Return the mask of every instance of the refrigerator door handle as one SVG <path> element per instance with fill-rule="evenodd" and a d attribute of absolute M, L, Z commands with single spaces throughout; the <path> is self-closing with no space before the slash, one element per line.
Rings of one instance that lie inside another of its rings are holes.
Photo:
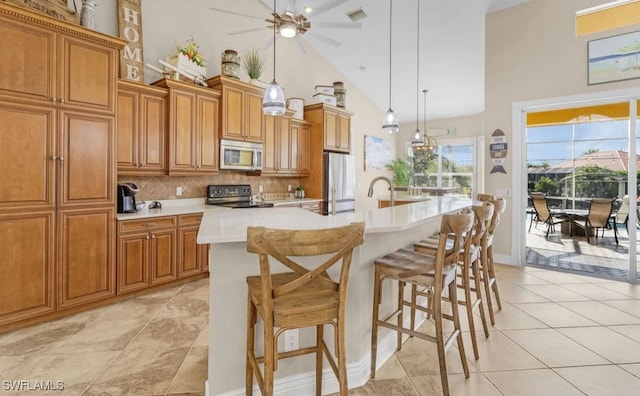
<path fill-rule="evenodd" d="M 335 187 L 331 189 L 331 197 L 332 215 L 335 216 L 336 214 L 336 189 Z"/>

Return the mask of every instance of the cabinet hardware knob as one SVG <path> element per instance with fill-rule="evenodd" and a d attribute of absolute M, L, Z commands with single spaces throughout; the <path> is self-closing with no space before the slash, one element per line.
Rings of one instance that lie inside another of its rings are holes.
<path fill-rule="evenodd" d="M 51 155 L 51 160 L 56 160 L 59 158 L 57 156 L 53 155 L 52 157 Z"/>
<path fill-rule="evenodd" d="M 61 155 L 58 159 L 61 161 L 64 161 L 64 157 L 62 156 Z"/>
<path fill-rule="evenodd" d="M 150 238 L 148 234 L 146 238 L 148 241 Z"/>
<path fill-rule="evenodd" d="M 156 238 L 155 235 L 152 235 L 151 238 L 154 239 Z"/>
<path fill-rule="evenodd" d="M 52 97 L 51 100 L 52 102 L 56 102 L 58 100 L 54 97 Z"/>
<path fill-rule="evenodd" d="M 65 101 L 63 98 L 61 99 L 60 100 L 61 103 L 65 103 Z"/>

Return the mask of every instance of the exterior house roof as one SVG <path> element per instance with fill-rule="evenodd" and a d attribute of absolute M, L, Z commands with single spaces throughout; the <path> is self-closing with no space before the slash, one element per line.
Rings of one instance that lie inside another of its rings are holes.
<path fill-rule="evenodd" d="M 615 151 L 599 151 L 587 154 L 573 160 L 564 161 L 545 168 L 529 168 L 529 173 L 548 174 L 565 174 L 570 172 L 574 167 L 577 168 L 588 166 L 595 166 L 613 171 L 628 171 L 629 155 L 626 151 L 617 150 Z M 637 169 L 640 169 L 640 156 L 636 156 Z"/>

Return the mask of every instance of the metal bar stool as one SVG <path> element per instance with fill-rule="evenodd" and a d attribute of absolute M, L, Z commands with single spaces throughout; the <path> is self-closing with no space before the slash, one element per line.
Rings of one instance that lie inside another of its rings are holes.
<path fill-rule="evenodd" d="M 397 331 L 397 350 L 401 350 L 402 333 L 436 343 L 437 347 L 442 386 L 444 395 L 449 395 L 449 391 L 445 355 L 447 349 L 456 341 L 465 376 L 469 378 L 469 373 L 460 326 L 457 299 L 456 275 L 458 258 L 463 249 L 466 239 L 470 239 L 474 218 L 473 212 L 468 208 L 457 214 L 449 214 L 442 217 L 438 247 L 434 257 L 403 248 L 375 260 L 375 270 L 372 327 L 371 378 L 375 378 L 377 351 L 378 328 L 382 326 Z M 435 335 L 428 334 L 404 327 L 403 320 L 403 309 L 405 305 L 430 314 L 435 323 Z M 399 285 L 397 306 L 396 310 L 383 319 L 379 319 L 379 306 L 382 300 L 382 284 L 385 279 L 397 280 Z M 427 308 L 404 299 L 404 287 L 407 283 L 431 289 L 431 297 Z M 448 291 L 452 309 L 452 315 L 442 312 L 443 294 Z M 451 320 L 455 328 L 446 339 L 443 330 L 443 319 Z M 447 250 L 447 241 L 449 233 L 453 236 L 450 244 L 451 248 Z"/>
<path fill-rule="evenodd" d="M 348 392 L 345 349 L 345 314 L 348 278 L 353 249 L 364 242 L 364 222 L 341 227 L 313 230 L 283 230 L 260 227 L 247 227 L 247 252 L 258 253 L 260 265 L 260 276 L 247 277 L 248 295 L 246 369 L 246 395 L 252 395 L 254 374 L 263 396 L 273 396 L 274 372 L 280 359 L 316 353 L 316 394 L 321 396 L 323 355 L 325 355 L 339 382 L 341 396 L 346 396 Z M 278 352 L 278 338 L 286 329 L 316 326 L 316 345 L 287 352 Z M 264 356 L 255 356 L 255 326 L 258 315 L 262 318 L 264 326 Z M 290 258 L 292 257 L 330 255 L 329 259 L 310 270 Z M 323 338 L 324 324 L 332 325 L 335 333 L 335 359 L 331 354 Z M 270 257 L 289 268 L 292 272 L 271 274 Z M 340 267 L 339 281 L 333 281 L 326 271 L 338 263 Z M 259 364 L 263 364 L 262 372 Z"/>

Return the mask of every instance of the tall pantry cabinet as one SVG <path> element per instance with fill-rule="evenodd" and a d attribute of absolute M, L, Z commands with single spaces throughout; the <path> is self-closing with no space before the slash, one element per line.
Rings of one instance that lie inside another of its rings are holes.
<path fill-rule="evenodd" d="M 115 121 L 117 64 L 123 41 L 1 2 L 0 4 L 0 70 L 0 215 L 0 326 L 9 323 L 104 298 L 115 294 L 115 194 L 116 190 Z"/>

